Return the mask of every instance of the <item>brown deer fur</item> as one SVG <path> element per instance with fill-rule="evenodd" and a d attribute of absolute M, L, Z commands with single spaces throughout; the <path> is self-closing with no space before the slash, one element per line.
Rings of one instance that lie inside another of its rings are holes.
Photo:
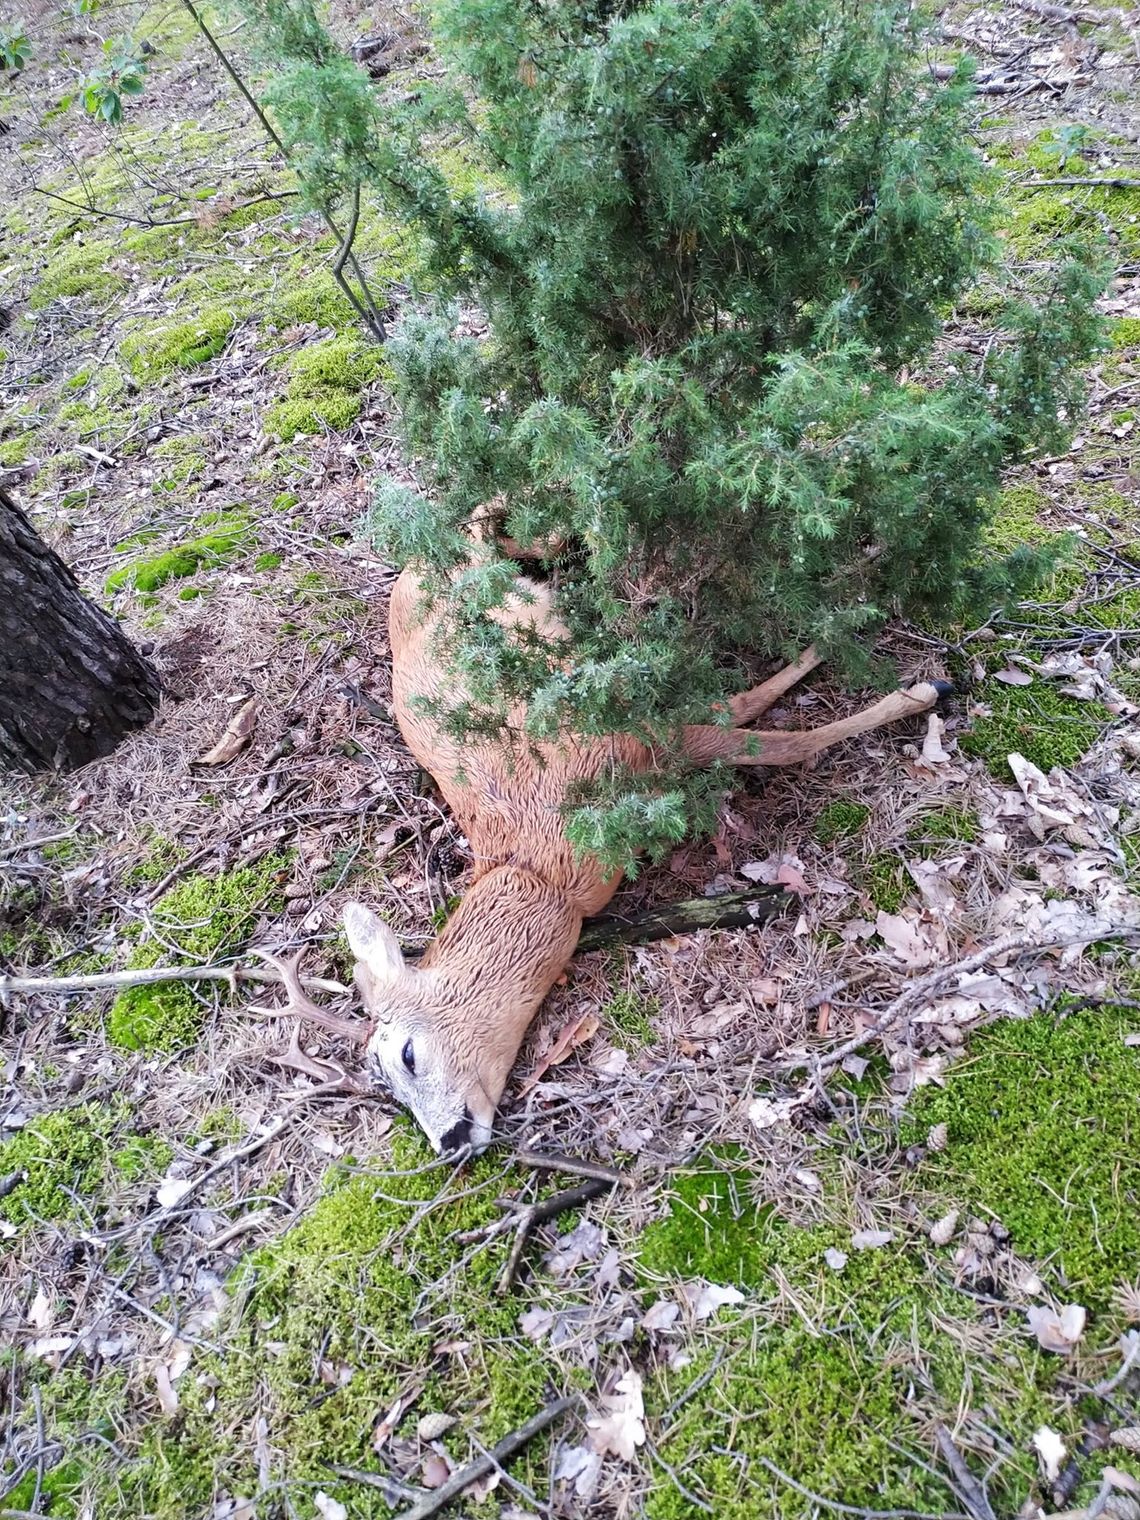
<path fill-rule="evenodd" d="M 421 584 L 414 571 L 404 570 L 393 589 L 390 618 L 395 713 L 408 747 L 435 779 L 471 847 L 475 863 L 472 887 L 417 966 L 406 965 L 393 932 L 367 908 L 350 903 L 345 921 L 363 1001 L 375 1024 L 367 1046 L 370 1072 L 411 1109 L 438 1151 L 481 1150 L 490 1139 L 495 1112 L 528 1026 L 573 953 L 584 917 L 599 913 L 617 889 L 620 877 L 576 856 L 563 831 L 561 809 L 569 781 L 596 778 L 618 764 L 645 771 L 655 764 L 654 752 L 630 736 L 539 745 L 534 753 L 519 745 L 511 754 L 492 743 L 459 744 L 413 699 L 437 696 L 448 677 L 436 658 L 437 627 L 421 610 Z M 682 752 L 696 766 L 724 759 L 740 765 L 790 765 L 809 759 L 832 743 L 932 707 L 944 688 L 929 682 L 892 695 L 848 719 L 810 731 L 759 733 L 710 724 L 685 729 Z M 734 725 L 753 721 L 819 662 L 811 649 L 789 668 L 729 704 Z M 541 584 L 522 581 L 523 596 L 501 615 L 511 627 L 531 623 L 551 633 L 561 629 L 550 592 Z"/>

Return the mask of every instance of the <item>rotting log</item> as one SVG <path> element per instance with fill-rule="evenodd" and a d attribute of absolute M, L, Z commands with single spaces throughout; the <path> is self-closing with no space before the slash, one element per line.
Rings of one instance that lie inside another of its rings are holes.
<path fill-rule="evenodd" d="M 706 929 L 735 928 L 761 924 L 770 918 L 789 910 L 797 900 L 794 895 L 777 886 L 761 885 L 738 892 L 714 897 L 689 899 L 659 906 L 633 915 L 608 915 L 589 920 L 584 925 L 575 953 L 583 953 L 615 944 L 640 944 Z"/>
<path fill-rule="evenodd" d="M 31 773 L 74 769 L 110 753 L 128 733 L 150 722 L 160 695 L 157 673 L 128 640 L 114 619 L 84 596 L 70 568 L 39 536 L 9 493 L 0 486 L 0 769 Z"/>

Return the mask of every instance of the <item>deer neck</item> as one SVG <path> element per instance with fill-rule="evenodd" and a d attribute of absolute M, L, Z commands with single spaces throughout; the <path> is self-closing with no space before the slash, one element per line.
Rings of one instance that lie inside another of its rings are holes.
<path fill-rule="evenodd" d="M 533 872 L 504 865 L 478 878 L 420 962 L 422 968 L 433 972 L 471 1017 L 486 1017 L 483 1032 L 488 1043 L 518 1046 L 531 1020 L 573 954 L 582 924 L 582 915 L 563 892 Z"/>

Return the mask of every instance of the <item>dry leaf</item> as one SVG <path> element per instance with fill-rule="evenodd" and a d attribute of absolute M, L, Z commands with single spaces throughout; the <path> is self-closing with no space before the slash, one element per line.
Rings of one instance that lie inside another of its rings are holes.
<path fill-rule="evenodd" d="M 735 1287 L 707 1283 L 703 1285 L 690 1284 L 682 1288 L 693 1308 L 695 1318 L 699 1321 L 707 1320 L 715 1315 L 721 1307 L 738 1305 L 745 1302 L 745 1295 Z"/>
<path fill-rule="evenodd" d="M 1027 672 L 1016 668 L 1007 668 L 993 674 L 993 678 L 1007 685 L 1022 687 L 1033 684 L 1033 676 Z"/>
<path fill-rule="evenodd" d="M 586 1420 L 590 1433 L 590 1444 L 595 1453 L 616 1455 L 626 1462 L 633 1462 L 638 1446 L 644 1444 L 646 1437 L 642 1391 L 642 1377 L 631 1368 L 622 1376 L 613 1393 L 602 1398 L 601 1403 L 606 1412 L 604 1416 L 591 1416 Z"/>
<path fill-rule="evenodd" d="M 169 1178 L 158 1186 L 155 1192 L 155 1199 L 160 1208 L 167 1209 L 175 1206 L 190 1192 L 193 1185 L 190 1180 L 178 1178 Z"/>
<path fill-rule="evenodd" d="M 587 1011 L 564 1026 L 550 1050 L 539 1062 L 533 1073 L 520 1086 L 518 1096 L 523 1096 L 537 1084 L 551 1067 L 561 1064 L 575 1048 L 591 1039 L 600 1026 L 597 1016 Z"/>
<path fill-rule="evenodd" d="M 656 1301 L 645 1314 L 641 1321 L 641 1328 L 648 1331 L 663 1331 L 669 1329 L 680 1315 L 680 1308 L 675 1302 L 669 1299 L 662 1298 Z"/>
<path fill-rule="evenodd" d="M 944 1151 L 948 1144 L 948 1127 L 946 1123 L 940 1123 L 930 1128 L 926 1142 L 928 1149 L 936 1153 Z"/>
<path fill-rule="evenodd" d="M 781 1123 L 787 1122 L 798 1109 L 803 1106 L 806 1098 L 802 1095 L 775 1100 L 763 1097 L 756 1098 L 749 1106 L 748 1117 L 755 1128 L 762 1131 Z"/>
<path fill-rule="evenodd" d="M 1067 1448 L 1059 1434 L 1043 1424 L 1035 1433 L 1032 1439 L 1033 1445 L 1038 1455 L 1043 1475 L 1048 1482 L 1056 1481 L 1067 1456 Z"/>
<path fill-rule="evenodd" d="M 161 1362 L 155 1367 L 154 1378 L 158 1400 L 163 1413 L 168 1416 L 172 1416 L 178 1411 L 179 1405 L 178 1396 L 172 1384 L 168 1367 Z"/>
<path fill-rule="evenodd" d="M 53 1319 L 53 1312 L 52 1301 L 45 1292 L 41 1284 L 28 1311 L 28 1322 L 33 1328 L 41 1331 L 49 1329 Z"/>
<path fill-rule="evenodd" d="M 348 1520 L 348 1512 L 346 1506 L 318 1489 L 314 1495 L 314 1507 L 323 1520 Z"/>
<path fill-rule="evenodd" d="M 436 1489 L 442 1486 L 447 1481 L 451 1474 L 451 1467 L 447 1460 L 437 1452 L 433 1451 L 426 1456 L 421 1467 L 421 1479 L 423 1486 L 429 1489 Z"/>
<path fill-rule="evenodd" d="M 942 948 L 932 942 L 923 931 L 925 927 L 906 917 L 879 911 L 876 918 L 876 931 L 893 953 L 910 969 L 922 969 L 935 964 L 944 958 Z"/>
<path fill-rule="evenodd" d="M 246 747 L 252 737 L 257 721 L 259 702 L 257 698 L 249 698 L 233 716 L 215 745 L 198 757 L 194 763 L 203 766 L 218 766 L 228 764 Z"/>
<path fill-rule="evenodd" d="M 1081 1305 L 1069 1304 L 1059 1314 L 1046 1306 L 1034 1306 L 1027 1311 L 1028 1323 L 1042 1349 L 1058 1354 L 1068 1354 L 1083 1334 L 1087 1312 Z"/>
<path fill-rule="evenodd" d="M 862 1230 L 852 1233 L 851 1240 L 852 1245 L 856 1250 L 877 1249 L 890 1243 L 893 1239 L 893 1232 L 884 1230 Z"/>
<path fill-rule="evenodd" d="M 846 1253 L 834 1247 L 829 1247 L 824 1253 L 824 1261 L 832 1271 L 842 1271 L 849 1259 Z"/>
<path fill-rule="evenodd" d="M 1110 1440 L 1113 1444 L 1140 1456 L 1140 1426 L 1133 1426 L 1118 1429 L 1112 1432 Z"/>
<path fill-rule="evenodd" d="M 955 1234 L 959 1218 L 959 1213 L 958 1209 L 953 1209 L 936 1222 L 930 1229 L 929 1238 L 934 1246 L 944 1246 L 948 1244 Z"/>

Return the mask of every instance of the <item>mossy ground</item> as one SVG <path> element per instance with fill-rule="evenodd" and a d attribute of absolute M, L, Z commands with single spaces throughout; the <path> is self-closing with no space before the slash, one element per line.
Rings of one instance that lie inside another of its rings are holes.
<path fill-rule="evenodd" d="M 353 1517 L 387 1516 L 391 1509 L 374 1489 L 336 1478 L 337 1465 L 380 1475 L 386 1470 L 371 1448 L 376 1425 L 411 1379 L 420 1391 L 392 1432 L 395 1440 L 415 1440 L 416 1421 L 426 1412 L 445 1412 L 457 1420 L 445 1443 L 459 1461 L 514 1429 L 547 1402 L 549 1369 L 541 1352 L 518 1329 L 521 1301 L 493 1293 L 510 1239 L 502 1235 L 457 1270 L 462 1250 L 456 1238 L 494 1222 L 501 1212 L 497 1199 L 521 1192 L 527 1179 L 486 1160 L 457 1175 L 432 1165 L 421 1141 L 402 1126 L 393 1141 L 390 1172 L 339 1164 L 326 1174 L 324 1193 L 305 1219 L 270 1245 L 249 1254 L 227 1285 L 230 1308 L 215 1337 L 233 1349 L 195 1352 L 192 1375 L 182 1379 L 178 1418 L 151 1420 L 116 1461 L 98 1444 L 79 1449 L 83 1482 L 115 1510 L 171 1520 L 208 1513 L 218 1494 L 251 1494 L 267 1481 L 299 1500 L 317 1485 L 348 1506 Z M 538 1441 L 510 1467 L 521 1481 L 540 1480 L 550 1443 Z M 47 1406 L 49 1435 L 61 1435 L 73 1410 L 63 1387 Z M 95 1387 L 92 1403 L 122 1401 L 122 1388 Z M 264 1422 L 264 1443 L 246 1439 L 255 1419 Z"/>
<path fill-rule="evenodd" d="M 280 906 L 279 895 L 288 862 L 279 855 L 269 855 L 253 866 L 240 867 L 216 878 L 193 874 L 169 890 L 154 906 L 155 920 L 164 924 L 163 942 L 153 938 L 138 945 L 128 959 L 128 968 L 146 968 L 169 960 L 172 944 L 190 964 L 204 964 L 244 943 L 260 915 Z M 117 996 L 106 1021 L 107 1038 L 115 1045 L 134 1050 L 173 1051 L 194 1043 L 206 1015 L 207 1004 L 188 984 L 176 983 L 128 988 Z"/>
<path fill-rule="evenodd" d="M 152 556 L 140 556 L 117 568 L 107 579 L 106 590 L 109 595 L 124 589 L 132 589 L 144 597 L 151 597 L 169 582 L 195 576 L 199 571 L 214 569 L 227 565 L 255 542 L 248 514 L 239 508 L 217 515 L 209 532 Z"/>
<path fill-rule="evenodd" d="M 1055 766 L 1069 767 L 1077 763 L 1097 739 L 1110 715 L 1098 704 L 1066 696 L 1042 680 L 1030 686 L 1006 686 L 994 681 L 987 684 L 986 697 L 989 715 L 977 717 L 960 742 L 965 753 L 982 758 L 996 775 L 1008 775 L 1007 755 L 1018 752 L 1046 773 Z"/>
<path fill-rule="evenodd" d="M 969 1437 L 973 1415 L 1001 1439 L 1002 1451 L 989 1478 L 989 1497 L 997 1513 L 1014 1513 L 1037 1480 L 1030 1437 L 1045 1422 L 1074 1442 L 1093 1407 L 1069 1395 L 1071 1370 L 1024 1334 L 1024 1307 L 998 1317 L 942 1268 L 920 1225 L 952 1207 L 1004 1226 L 1019 1257 L 1036 1267 L 1059 1302 L 1080 1301 L 1090 1312 L 1090 1341 L 1112 1347 L 1123 1324 L 1113 1293 L 1136 1278 L 1140 1254 L 1140 1164 L 1134 1141 L 1140 1091 L 1140 1052 L 1123 1042 L 1138 1026 L 1133 1010 L 1109 1008 L 1000 1024 L 978 1036 L 943 1088 L 925 1087 L 912 1099 L 898 1137 L 880 1135 L 870 1166 L 888 1164 L 893 1145 L 921 1143 L 935 1123 L 948 1126 L 947 1148 L 894 1179 L 889 1213 L 878 1220 L 894 1237 L 876 1249 L 856 1250 L 850 1237 L 868 1221 L 855 1207 L 844 1152 L 853 1145 L 850 1132 L 815 1160 L 826 1222 L 798 1226 L 780 1215 L 780 1201 L 765 1202 L 757 1179 L 729 1153 L 673 1182 L 670 1213 L 643 1234 L 638 1257 L 641 1274 L 655 1281 L 699 1276 L 746 1289 L 747 1307 L 723 1309 L 701 1353 L 679 1373 L 659 1372 L 646 1408 L 663 1423 L 659 1450 L 686 1490 L 659 1473 L 646 1510 L 656 1520 L 686 1520 L 707 1504 L 719 1516 L 813 1516 L 817 1509 L 774 1470 L 800 1480 L 830 1501 L 872 1508 L 899 1506 L 939 1513 L 955 1507 L 927 1436 L 929 1419 L 957 1420 Z M 704 1396 L 665 1414 L 716 1365 Z M 1100 1457 L 1084 1464 L 1082 1493 L 1095 1494 Z M 873 1098 L 862 1119 L 877 1129 L 880 1109 Z"/>
<path fill-rule="evenodd" d="M 123 1104 L 88 1103 L 32 1117 L 11 1139 L 0 1145 L 0 1175 L 17 1179 L 0 1201 L 0 1219 L 25 1230 L 67 1217 L 92 1218 L 91 1209 L 95 1208 L 113 1176 L 131 1183 L 160 1176 L 173 1152 L 164 1140 L 125 1131 Z"/>

